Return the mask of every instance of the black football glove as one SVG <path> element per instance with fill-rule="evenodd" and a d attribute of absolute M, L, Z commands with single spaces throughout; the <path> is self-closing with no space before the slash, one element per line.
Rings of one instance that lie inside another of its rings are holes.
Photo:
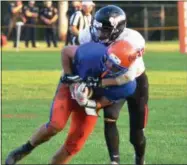
<path fill-rule="evenodd" d="M 70 86 L 73 82 L 74 83 L 82 82 L 82 78 L 77 75 L 74 75 L 66 74 L 62 77 L 60 78 L 62 79 L 60 79 L 62 83 L 69 84 Z"/>
<path fill-rule="evenodd" d="M 101 87 L 102 85 L 101 79 L 99 78 L 88 77 L 86 81 L 87 86 L 90 87 Z"/>

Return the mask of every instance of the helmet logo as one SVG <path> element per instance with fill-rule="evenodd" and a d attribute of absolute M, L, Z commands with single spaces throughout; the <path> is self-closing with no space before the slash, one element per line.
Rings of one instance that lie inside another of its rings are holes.
<path fill-rule="evenodd" d="M 102 23 L 97 21 L 97 20 L 94 19 L 93 24 L 94 27 L 98 28 L 102 28 Z"/>
<path fill-rule="evenodd" d="M 112 52 L 109 56 L 110 60 L 112 60 L 115 64 L 120 65 L 121 64 L 121 60 L 114 54 Z"/>
<path fill-rule="evenodd" d="M 116 28 L 118 24 L 122 21 L 126 19 L 127 18 L 123 15 L 119 15 L 121 16 L 114 17 L 110 17 L 109 20 L 111 24 L 111 27 L 112 25 L 115 29 Z"/>

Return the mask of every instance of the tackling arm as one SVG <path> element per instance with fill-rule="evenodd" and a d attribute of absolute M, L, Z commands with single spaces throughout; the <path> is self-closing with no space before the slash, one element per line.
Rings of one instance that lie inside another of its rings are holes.
<path fill-rule="evenodd" d="M 129 81 L 133 81 L 135 79 L 136 75 L 136 68 L 137 70 L 136 66 L 136 62 L 135 62 L 131 64 L 128 70 L 125 74 L 121 75 L 117 76 L 119 77 L 111 78 L 103 78 L 101 81 L 101 85 L 103 86 L 107 86 L 120 85 L 128 83 Z"/>

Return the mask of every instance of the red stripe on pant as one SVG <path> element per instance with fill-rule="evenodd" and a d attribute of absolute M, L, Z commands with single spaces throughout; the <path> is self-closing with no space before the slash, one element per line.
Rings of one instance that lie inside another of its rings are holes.
<path fill-rule="evenodd" d="M 148 120 L 148 113 L 149 111 L 147 103 L 144 108 L 145 108 L 145 112 L 144 121 L 144 129 L 146 127 Z"/>

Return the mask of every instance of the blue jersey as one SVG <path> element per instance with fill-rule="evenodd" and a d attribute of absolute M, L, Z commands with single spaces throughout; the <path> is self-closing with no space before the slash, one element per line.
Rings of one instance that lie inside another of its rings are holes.
<path fill-rule="evenodd" d="M 100 43 L 90 42 L 79 46 L 79 47 L 76 52 L 73 63 L 73 73 L 80 76 L 85 82 L 89 77 L 94 78 L 102 77 L 101 76 L 102 74 L 106 69 L 104 62 L 104 57 L 106 53 L 107 47 Z M 126 98 L 134 93 L 136 86 L 136 81 L 134 80 L 126 84 L 118 86 L 113 86 L 102 88 L 102 95 L 106 97 L 108 99 L 112 101 L 115 101 Z"/>

